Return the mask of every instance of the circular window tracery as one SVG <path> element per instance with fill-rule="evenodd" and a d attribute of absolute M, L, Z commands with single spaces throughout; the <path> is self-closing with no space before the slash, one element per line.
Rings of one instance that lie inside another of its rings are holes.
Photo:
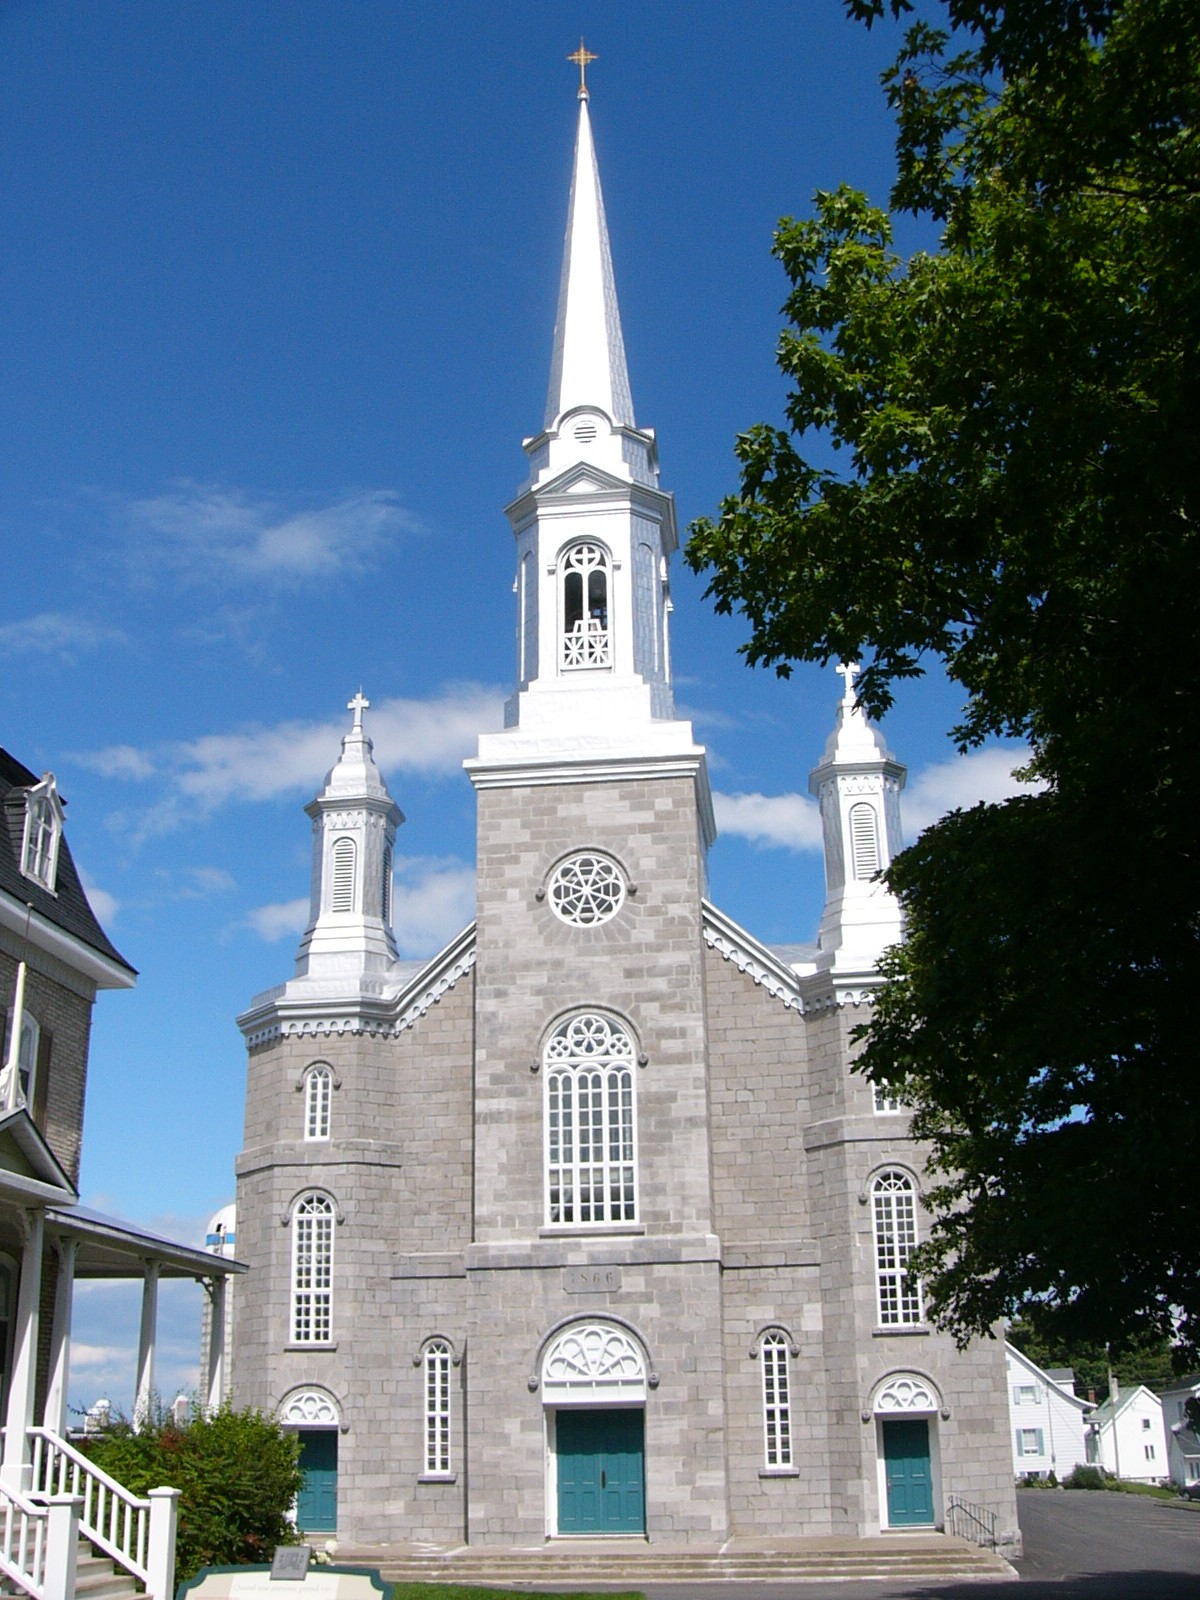
<path fill-rule="evenodd" d="M 572 926 L 589 927 L 601 924 L 615 916 L 622 906 L 626 892 L 625 876 L 610 858 L 594 852 L 580 852 L 561 861 L 550 876 L 547 892 L 552 910 L 564 922 Z"/>

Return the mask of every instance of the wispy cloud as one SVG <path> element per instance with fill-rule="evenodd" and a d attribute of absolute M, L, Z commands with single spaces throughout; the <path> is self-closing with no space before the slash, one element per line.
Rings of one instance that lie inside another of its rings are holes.
<path fill-rule="evenodd" d="M 355 492 L 321 505 L 291 506 L 278 499 L 258 498 L 238 489 L 183 480 L 162 494 L 108 503 L 115 517 L 124 529 L 138 563 L 171 566 L 178 576 L 227 582 L 230 578 L 300 582 L 343 576 L 369 567 L 387 543 L 403 532 L 418 531 L 419 523 L 391 490 L 376 489 Z"/>
<path fill-rule="evenodd" d="M 23 655 L 57 656 L 69 662 L 81 654 L 109 646 L 126 644 L 128 638 L 120 629 L 71 613 L 48 611 L 26 618 L 0 624 L 0 655 L 11 657 Z"/>
<path fill-rule="evenodd" d="M 474 917 L 475 874 L 470 866 L 454 858 L 440 859 L 399 857 L 394 865 L 393 929 L 399 954 L 408 958 L 433 955 Z M 299 936 L 307 925 L 311 905 L 307 897 L 253 908 L 241 923 L 266 943 Z"/>
<path fill-rule="evenodd" d="M 968 807 L 983 801 L 994 803 L 1016 794 L 1036 792 L 1039 786 L 1020 783 L 1012 774 L 1030 758 L 1024 745 L 992 746 L 928 766 L 912 775 L 902 797 L 902 816 L 906 835 L 910 840 L 951 809 Z M 822 826 L 818 807 L 813 800 L 796 792 L 773 796 L 756 793 L 714 794 L 714 809 L 719 830 L 726 835 L 741 837 L 763 847 L 787 848 L 796 851 L 819 851 L 822 846 Z"/>
<path fill-rule="evenodd" d="M 902 816 L 907 838 L 913 839 L 930 824 L 953 809 L 970 807 L 981 802 L 995 803 L 1021 793 L 1036 793 L 1043 785 L 1019 782 L 1012 773 L 1030 760 L 1029 750 L 1023 745 L 1010 744 L 988 747 L 926 767 L 911 777 L 902 797 Z"/>
<path fill-rule="evenodd" d="M 762 846 L 787 848 L 798 851 L 818 850 L 821 846 L 822 828 L 819 810 L 814 801 L 797 793 L 769 796 L 758 793 L 727 794 L 718 792 L 713 795 L 715 815 L 719 831 L 727 835 L 742 837 Z"/>
<path fill-rule="evenodd" d="M 151 805 L 137 812 L 121 811 L 109 823 L 133 842 L 164 834 L 228 804 L 269 801 L 287 795 L 315 793 L 337 757 L 350 720 L 345 715 L 325 722 L 289 721 L 271 726 L 254 726 L 145 750 L 122 744 L 74 756 L 74 760 L 115 780 L 159 778 L 162 790 Z M 366 722 L 379 766 L 388 774 L 416 773 L 430 778 L 455 774 L 474 748 L 477 734 L 502 726 L 504 692 L 498 688 L 471 683 L 451 685 L 429 699 L 390 698 L 373 705 Z"/>
<path fill-rule="evenodd" d="M 115 896 L 97 885 L 88 873 L 79 866 L 80 879 L 89 903 L 98 920 L 106 926 L 112 923 L 117 917 L 120 907 L 120 903 Z"/>

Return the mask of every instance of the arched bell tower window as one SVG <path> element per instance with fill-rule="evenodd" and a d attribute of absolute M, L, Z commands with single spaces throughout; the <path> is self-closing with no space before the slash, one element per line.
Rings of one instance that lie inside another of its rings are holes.
<path fill-rule="evenodd" d="M 635 1046 L 628 1033 L 607 1018 L 590 1012 L 571 1017 L 556 1029 L 545 1049 L 546 1223 L 567 1226 L 633 1222 L 637 1221 L 634 1075 Z"/>
<path fill-rule="evenodd" d="M 351 912 L 354 908 L 354 894 L 356 853 L 355 840 L 344 835 L 334 842 L 331 854 L 332 879 L 331 908 L 332 912 Z"/>
<path fill-rule="evenodd" d="M 564 670 L 607 668 L 612 664 L 610 621 L 610 562 L 607 552 L 597 544 L 585 542 L 572 545 L 564 552 L 560 567 L 562 603 L 562 666 Z"/>

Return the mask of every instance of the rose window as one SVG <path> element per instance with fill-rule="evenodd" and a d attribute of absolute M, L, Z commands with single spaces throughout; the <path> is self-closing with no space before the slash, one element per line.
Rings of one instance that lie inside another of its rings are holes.
<path fill-rule="evenodd" d="M 626 891 L 624 877 L 615 863 L 605 856 L 593 853 L 578 853 L 561 862 L 552 873 L 547 890 L 551 908 L 560 919 L 573 926 L 587 927 L 601 924 L 616 915 L 622 905 Z"/>

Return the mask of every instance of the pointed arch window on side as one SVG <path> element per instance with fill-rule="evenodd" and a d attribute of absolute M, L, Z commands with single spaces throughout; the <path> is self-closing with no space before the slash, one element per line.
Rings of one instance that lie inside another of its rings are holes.
<path fill-rule="evenodd" d="M 612 664 L 610 621 L 610 562 L 607 552 L 598 544 L 578 543 L 565 550 L 560 567 L 563 624 L 562 643 L 562 665 L 564 670 L 607 668 Z"/>
<path fill-rule="evenodd" d="M 25 822 L 22 841 L 21 872 L 51 892 L 55 892 L 59 850 L 62 836 L 63 810 L 54 775 L 48 772 L 40 782 L 27 791 Z"/>
<path fill-rule="evenodd" d="M 634 1068 L 635 1052 L 632 1039 L 619 1025 L 600 1015 L 582 1012 L 559 1025 L 545 1050 L 546 1224 L 573 1226 L 637 1221 Z"/>
<path fill-rule="evenodd" d="M 327 1065 L 316 1065 L 309 1069 L 305 1081 L 305 1113 L 304 1136 L 306 1141 L 324 1141 L 330 1138 L 333 1073 Z"/>
<path fill-rule="evenodd" d="M 331 853 L 331 910 L 335 912 L 349 912 L 354 910 L 354 899 L 356 856 L 356 845 L 352 838 L 343 835 L 334 842 Z"/>
<path fill-rule="evenodd" d="M 917 1245 L 916 1192 L 912 1177 L 901 1169 L 891 1169 L 878 1174 L 872 1185 L 872 1195 L 879 1321 L 881 1327 L 919 1325 L 923 1319 L 920 1282 L 908 1273 L 908 1261 Z"/>
<path fill-rule="evenodd" d="M 873 805 L 860 801 L 851 807 L 849 817 L 851 851 L 854 879 L 861 881 L 871 879 L 878 873 L 881 867 L 877 813 Z"/>
<path fill-rule="evenodd" d="M 765 1468 L 769 1471 L 791 1468 L 793 1464 L 790 1407 L 790 1376 L 788 1339 L 780 1330 L 770 1330 L 762 1336 L 760 1350 L 763 1399 L 764 1453 Z"/>
<path fill-rule="evenodd" d="M 295 1205 L 292 1216 L 292 1296 L 291 1339 L 294 1344 L 327 1344 L 332 1342 L 332 1293 L 334 1206 L 327 1195 L 315 1192 L 302 1196 Z"/>

